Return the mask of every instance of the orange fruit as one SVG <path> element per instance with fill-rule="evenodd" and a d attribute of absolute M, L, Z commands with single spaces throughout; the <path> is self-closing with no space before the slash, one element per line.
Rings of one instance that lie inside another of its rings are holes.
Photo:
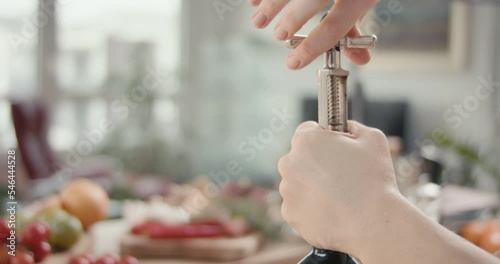
<path fill-rule="evenodd" d="M 493 254 L 494 253 L 500 250 L 500 231 L 499 229 L 495 229 L 490 231 L 483 235 L 478 245 L 483 249 L 488 252 Z"/>
<path fill-rule="evenodd" d="M 464 227 L 463 231 L 468 231 L 463 233 L 466 238 L 465 233 L 468 233 L 469 238 L 467 239 L 471 240 L 470 237 L 474 230 L 478 235 L 477 237 L 473 236 L 478 241 L 474 243 L 483 249 L 488 252 L 493 253 L 500 250 L 500 219 L 492 219 L 494 220 L 482 221 L 476 221 L 470 226 Z"/>
<path fill-rule="evenodd" d="M 81 222 L 84 228 L 86 229 L 96 222 L 106 219 L 109 208 L 109 198 L 105 190 L 99 185 L 87 179 L 75 179 L 62 189 L 60 196 L 63 209 L 78 218 Z"/>
<path fill-rule="evenodd" d="M 475 221 L 471 221 L 464 225 L 461 231 L 461 235 L 466 239 L 472 243 L 477 245 L 488 228 L 489 227 L 489 223 L 488 221 L 480 220 L 473 220 Z"/>

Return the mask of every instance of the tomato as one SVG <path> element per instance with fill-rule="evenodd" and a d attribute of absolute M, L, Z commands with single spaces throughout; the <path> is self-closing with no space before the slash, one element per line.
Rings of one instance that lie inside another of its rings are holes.
<path fill-rule="evenodd" d="M 8 264 L 9 255 L 8 253 L 8 249 L 6 245 L 4 245 L 0 244 L 0 264 Z"/>
<path fill-rule="evenodd" d="M 8 242 L 6 241 L 10 235 L 10 230 L 11 230 L 8 225 L 8 221 L 7 220 L 2 218 L 1 220 L 0 218 L 0 244 L 4 244 Z"/>
<path fill-rule="evenodd" d="M 138 260 L 134 257 L 126 255 L 127 256 L 122 256 L 120 263 L 121 264 L 139 264 Z"/>
<path fill-rule="evenodd" d="M 101 258 L 108 258 L 113 259 L 114 263 L 116 264 L 120 264 L 120 256 L 114 253 L 106 253 L 108 254 L 104 254 Z"/>
<path fill-rule="evenodd" d="M 94 263 L 97 264 L 120 264 L 118 263 L 120 262 L 116 263 L 114 258 L 109 256 L 104 256 L 100 258 Z"/>
<path fill-rule="evenodd" d="M 34 258 L 36 263 L 43 261 L 51 252 L 51 247 L 49 243 L 45 241 L 38 241 L 38 243 L 34 244 L 31 248 L 34 254 Z"/>
<path fill-rule="evenodd" d="M 69 260 L 68 264 L 91 264 L 94 263 L 85 258 L 80 256 L 74 256 Z"/>
<path fill-rule="evenodd" d="M 33 232 L 34 236 L 42 240 L 47 240 L 50 238 L 51 232 L 50 226 L 47 223 L 43 222 L 38 222 L 31 225 L 30 231 Z"/>
<path fill-rule="evenodd" d="M 70 258 L 72 259 L 69 260 L 69 264 L 94 264 L 95 262 L 95 258 L 90 254 L 79 254 L 81 255 L 76 255 Z"/>
<path fill-rule="evenodd" d="M 34 264 L 35 262 L 32 256 L 30 254 L 20 251 L 22 252 L 17 252 L 16 256 L 15 257 L 11 257 L 9 261 L 9 264 Z"/>
<path fill-rule="evenodd" d="M 90 262 L 91 264 L 95 263 L 96 259 L 93 255 L 86 253 L 85 254 L 81 254 L 80 257 L 84 258 Z"/>
<path fill-rule="evenodd" d="M 30 248 L 30 249 L 36 246 L 42 241 L 48 242 L 51 233 L 50 228 L 46 223 L 41 222 L 37 222 L 32 224 L 31 224 L 25 229 L 21 235 L 21 239 L 23 244 Z"/>

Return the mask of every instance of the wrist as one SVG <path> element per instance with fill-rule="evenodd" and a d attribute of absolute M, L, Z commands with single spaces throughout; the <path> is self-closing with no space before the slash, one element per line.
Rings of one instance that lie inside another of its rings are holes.
<path fill-rule="evenodd" d="M 372 222 L 373 226 L 369 231 L 365 231 L 365 235 L 358 240 L 358 248 L 354 251 L 352 255 L 358 258 L 364 264 L 393 263 L 426 263 L 430 264 L 453 263 L 458 264 L 481 263 L 498 263 L 498 260 L 477 247 L 471 244 L 427 217 L 401 195 L 396 195 L 388 207 L 386 217 L 383 217 L 379 220 Z"/>
<path fill-rule="evenodd" d="M 349 253 L 361 260 L 365 264 L 374 262 L 368 262 L 369 259 L 372 259 L 373 255 L 382 253 L 379 248 L 391 248 L 393 243 L 401 240 L 401 230 L 405 229 L 407 221 L 413 221 L 408 218 L 418 218 L 411 204 L 397 191 L 390 191 L 384 193 L 377 199 L 376 206 L 371 209 L 369 213 L 364 216 L 364 219 L 359 219 L 363 223 L 359 228 L 348 245 Z"/>

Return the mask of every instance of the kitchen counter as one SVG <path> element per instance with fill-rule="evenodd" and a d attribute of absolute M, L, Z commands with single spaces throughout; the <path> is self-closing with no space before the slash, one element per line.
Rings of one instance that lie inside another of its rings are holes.
<path fill-rule="evenodd" d="M 63 253 L 57 253 L 53 254 L 44 261 L 43 264 L 67 264 L 69 259 L 72 255 L 84 253 L 91 253 L 97 256 L 110 252 L 119 253 L 119 245 L 121 238 L 127 231 L 127 227 L 123 221 L 119 220 L 113 220 L 100 223 L 93 227 L 79 242 L 74 248 L 67 252 Z M 292 242 L 274 242 L 265 244 L 262 249 L 254 255 L 242 260 L 222 263 L 241 264 L 249 264 L 253 263 L 268 264 L 283 264 L 296 263 L 310 251 L 310 246 L 304 242 L 298 241 Z M 145 264 L 213 264 L 222 262 L 205 261 L 201 260 L 179 259 L 139 259 L 139 263 Z"/>

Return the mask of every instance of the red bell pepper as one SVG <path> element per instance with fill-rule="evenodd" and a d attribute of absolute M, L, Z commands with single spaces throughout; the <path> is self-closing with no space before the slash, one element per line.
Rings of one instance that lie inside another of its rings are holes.
<path fill-rule="evenodd" d="M 141 224 L 135 225 L 131 230 L 133 234 L 145 234 L 152 239 L 171 239 L 175 238 L 179 239 L 186 238 L 219 237 L 227 235 L 226 231 L 223 225 L 219 223 L 205 223 L 191 224 L 175 225 L 157 222 L 150 221 Z"/>

